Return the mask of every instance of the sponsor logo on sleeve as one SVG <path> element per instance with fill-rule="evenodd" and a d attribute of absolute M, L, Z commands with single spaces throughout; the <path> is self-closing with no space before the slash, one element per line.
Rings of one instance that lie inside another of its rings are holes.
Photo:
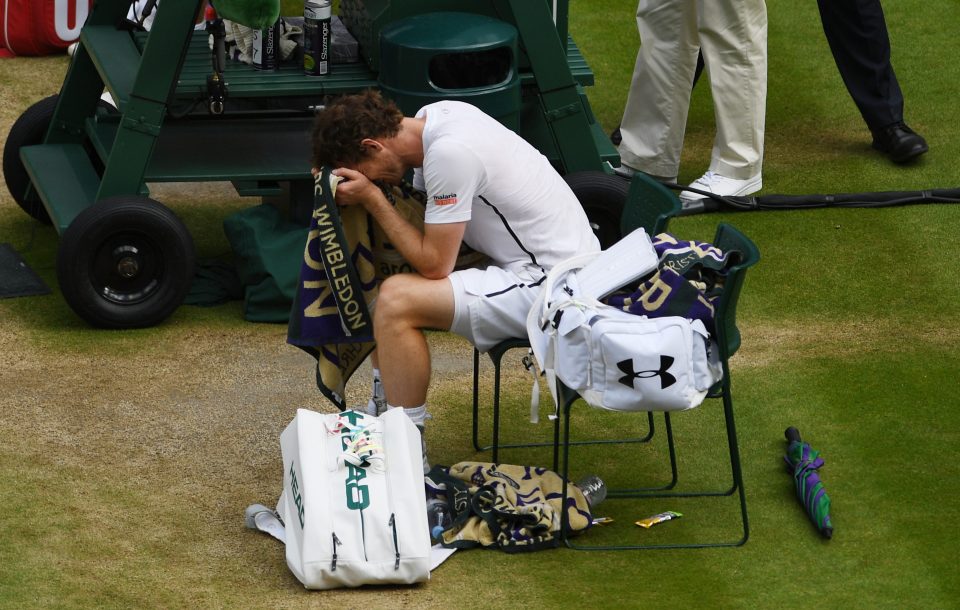
<path fill-rule="evenodd" d="M 440 206 L 456 204 L 458 202 L 458 198 L 456 193 L 450 193 L 446 194 L 438 194 L 433 196 L 433 198 L 435 205 Z"/>

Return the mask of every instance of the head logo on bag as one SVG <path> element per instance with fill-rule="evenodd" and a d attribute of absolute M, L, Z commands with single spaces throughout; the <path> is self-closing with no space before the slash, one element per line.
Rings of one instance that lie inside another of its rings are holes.
<path fill-rule="evenodd" d="M 618 379 L 619 383 L 634 389 L 634 380 L 638 378 L 648 378 L 656 376 L 660 376 L 661 386 L 662 390 L 676 383 L 676 378 L 671 374 L 668 371 L 674 362 L 674 358 L 667 355 L 660 355 L 660 368 L 657 370 L 652 370 L 634 371 L 633 359 L 626 359 L 617 363 L 617 367 L 626 375 Z"/>
<path fill-rule="evenodd" d="M 360 484 L 367 474 L 365 469 L 347 462 L 346 467 L 347 475 L 345 481 L 347 507 L 352 510 L 362 510 L 368 508 L 370 504 L 369 490 L 366 484 Z M 356 425 L 357 421 L 362 418 L 363 414 L 348 410 L 341 416 L 349 420 L 351 425 Z M 345 428 L 341 434 L 342 448 L 346 449 L 349 443 L 350 437 L 349 431 Z"/>
<path fill-rule="evenodd" d="M 304 526 L 304 506 L 303 497 L 299 489 L 298 479 L 296 473 L 295 466 L 295 462 L 291 461 L 290 471 L 291 481 L 291 491 L 297 510 L 300 524 L 302 529 Z"/>

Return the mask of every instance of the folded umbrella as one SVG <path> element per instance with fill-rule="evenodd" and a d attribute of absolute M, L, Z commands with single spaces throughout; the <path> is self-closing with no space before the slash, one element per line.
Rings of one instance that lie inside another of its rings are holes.
<path fill-rule="evenodd" d="M 820 456 L 820 452 L 815 450 L 807 443 L 802 441 L 798 430 L 792 426 L 785 430 L 785 436 L 789 444 L 784 459 L 787 465 L 787 470 L 793 475 L 798 498 L 805 508 L 810 518 L 824 537 L 831 538 L 833 533 L 833 528 L 830 517 L 830 500 L 819 477 L 818 469 L 824 465 L 824 461 Z"/>

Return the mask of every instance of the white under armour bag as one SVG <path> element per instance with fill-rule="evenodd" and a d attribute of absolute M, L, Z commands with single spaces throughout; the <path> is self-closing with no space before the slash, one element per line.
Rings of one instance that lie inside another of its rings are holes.
<path fill-rule="evenodd" d="M 540 294 L 527 319 L 527 328 L 532 349 L 553 393 L 556 406 L 556 379 L 560 380 L 592 406 L 617 411 L 668 411 L 689 409 L 700 405 L 707 392 L 722 376 L 716 345 L 701 321 L 674 316 L 652 318 L 633 314 L 601 303 L 595 295 L 584 293 L 583 287 L 597 283 L 591 277 L 578 278 L 577 271 L 607 253 L 576 256 L 555 266 L 548 275 Z M 631 280 L 627 277 L 619 286 Z"/>
<path fill-rule="evenodd" d="M 409 584 L 429 580 L 430 542 L 426 513 L 420 433 L 401 409 L 390 410 L 378 418 L 356 411 L 328 414 L 298 409 L 296 416 L 280 436 L 284 470 L 283 491 L 276 510 L 286 526 L 286 564 L 307 589 L 325 589 L 373 584 Z"/>

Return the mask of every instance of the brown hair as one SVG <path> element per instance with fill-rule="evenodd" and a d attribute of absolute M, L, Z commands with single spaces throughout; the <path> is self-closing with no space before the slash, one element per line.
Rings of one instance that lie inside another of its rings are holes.
<path fill-rule="evenodd" d="M 325 166 L 334 167 L 338 164 L 350 165 L 359 162 L 366 156 L 366 152 L 360 144 L 364 138 L 383 139 L 396 136 L 399 132 L 403 115 L 394 102 L 385 98 L 376 90 L 368 89 L 358 94 L 342 96 L 337 98 L 318 113 L 314 122 L 312 137 L 314 167 L 319 168 Z"/>

